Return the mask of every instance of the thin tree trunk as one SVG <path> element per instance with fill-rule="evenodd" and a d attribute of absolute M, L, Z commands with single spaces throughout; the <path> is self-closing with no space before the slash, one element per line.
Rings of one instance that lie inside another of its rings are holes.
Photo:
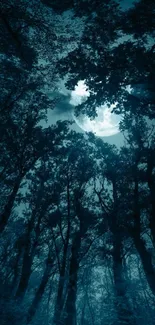
<path fill-rule="evenodd" d="M 26 248 L 25 246 L 23 261 L 21 275 L 18 287 L 16 293 L 16 297 L 21 298 L 23 298 L 27 289 L 29 280 L 30 279 L 31 271 L 32 262 L 33 258 L 31 253 L 30 255 L 30 253 L 29 238 L 27 243 L 26 244 Z"/>
<path fill-rule="evenodd" d="M 0 233 L 2 233 L 7 225 L 9 218 L 11 214 L 12 210 L 15 200 L 17 193 L 19 189 L 22 178 L 21 176 L 16 182 L 10 195 L 7 203 L 4 208 L 4 212 L 0 215 Z"/>
<path fill-rule="evenodd" d="M 132 235 L 134 242 L 136 248 L 138 252 L 141 259 L 142 264 L 145 275 L 149 286 L 153 294 L 155 295 L 155 270 L 152 263 L 152 258 L 151 254 L 147 251 L 144 241 L 141 237 L 141 236 L 138 231 L 136 232 Z"/>
<path fill-rule="evenodd" d="M 78 232 L 73 240 L 73 242 L 71 250 L 71 257 L 70 262 L 69 277 L 68 290 L 66 304 L 65 308 L 66 314 L 65 323 L 66 325 L 70 324 L 71 325 L 75 325 L 77 324 L 76 319 L 76 306 L 77 286 L 77 275 L 79 267 L 79 261 L 78 255 L 81 244 L 81 241 L 80 232 Z"/>
<path fill-rule="evenodd" d="M 64 288 L 66 280 L 65 278 L 66 270 L 67 255 L 68 251 L 68 244 L 66 243 L 64 247 L 63 257 L 62 266 L 61 266 L 59 279 L 57 295 L 56 300 L 55 306 L 54 319 L 54 324 L 59 324 L 59 320 L 61 317 L 64 304 L 63 294 L 64 292 Z"/>
<path fill-rule="evenodd" d="M 56 325 L 60 323 L 60 320 L 62 316 L 62 313 L 64 305 L 64 289 L 66 281 L 65 277 L 66 273 L 66 269 L 68 252 L 69 243 L 70 233 L 70 190 L 70 184 L 68 174 L 67 176 L 67 232 L 66 237 L 63 243 L 63 256 L 62 261 L 59 272 L 60 272 L 57 295 L 56 299 L 54 315 L 53 321 L 54 325 Z"/>
<path fill-rule="evenodd" d="M 116 181 L 113 178 L 112 182 L 113 186 L 113 193 L 114 207 L 112 213 L 112 221 L 110 227 L 112 232 L 113 240 L 113 271 L 114 283 L 115 303 L 118 320 L 117 324 L 120 325 L 124 324 L 125 325 L 133 325 L 135 324 L 135 320 L 130 306 L 129 303 L 127 295 L 127 287 L 124 275 L 123 265 L 122 252 L 123 241 L 122 230 L 120 226 L 119 218 L 119 214 L 117 191 Z"/>
<path fill-rule="evenodd" d="M 155 270 L 152 263 L 152 258 L 151 254 L 147 251 L 144 240 L 143 239 L 141 236 L 141 220 L 139 202 L 139 196 L 138 181 L 136 176 L 135 177 L 134 199 L 134 228 L 131 233 L 132 233 L 132 237 L 136 248 L 140 256 L 143 267 L 144 272 L 149 286 L 151 291 L 155 296 Z"/>
<path fill-rule="evenodd" d="M 27 323 L 30 323 L 34 317 L 41 300 L 44 293 L 50 276 L 51 270 L 51 261 L 50 254 L 49 256 L 46 263 L 46 267 L 40 284 L 36 292 L 33 300 L 28 312 L 27 321 Z"/>
<path fill-rule="evenodd" d="M 131 308 L 128 301 L 127 294 L 127 289 L 126 282 L 124 276 L 122 256 L 122 245 L 120 235 L 117 228 L 115 235 L 114 233 L 114 235 L 113 246 L 114 244 L 113 261 L 113 268 L 114 282 L 115 302 L 118 317 L 118 321 L 117 324 L 124 325 L 131 324 L 129 325 L 135 324 L 135 322 Z"/>
<path fill-rule="evenodd" d="M 12 295 L 14 296 L 18 286 L 19 276 L 19 267 L 20 261 L 22 257 L 22 246 L 21 248 L 19 247 L 15 262 L 14 269 L 14 275 L 11 287 L 12 289 Z"/>
<path fill-rule="evenodd" d="M 31 274 L 31 269 L 33 261 L 35 249 L 36 248 L 40 232 L 39 226 L 41 222 L 41 218 L 44 214 L 46 210 L 45 206 L 44 205 L 40 211 L 39 215 L 36 215 L 38 211 L 40 204 L 40 191 L 42 190 L 42 186 L 41 189 L 38 194 L 37 201 L 35 208 L 32 213 L 31 220 L 29 220 L 27 232 L 26 236 L 24 253 L 23 260 L 21 275 L 19 284 L 16 293 L 16 297 L 18 297 L 23 298 L 26 292 Z M 35 239 L 32 241 L 31 237 L 31 233 L 33 229 L 35 233 Z M 35 224 L 36 221 L 36 226 Z"/>

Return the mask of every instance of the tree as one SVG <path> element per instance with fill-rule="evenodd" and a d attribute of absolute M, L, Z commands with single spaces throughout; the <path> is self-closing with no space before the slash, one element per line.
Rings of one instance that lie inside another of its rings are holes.
<path fill-rule="evenodd" d="M 86 25 L 84 33 L 78 48 L 71 52 L 61 63 L 60 69 L 64 74 L 69 70 L 70 77 L 66 84 L 72 90 L 79 80 L 84 80 L 90 91 L 90 95 L 84 103 L 77 108 L 77 113 L 82 112 L 90 116 L 95 116 L 95 111 L 97 107 L 105 103 L 112 104 L 117 104 L 113 110 L 118 114 L 130 111 L 134 114 L 146 115 L 152 120 L 154 116 L 154 44 L 152 39 L 152 47 L 148 46 L 147 42 L 141 42 L 136 37 L 136 41 L 132 40 L 131 35 L 123 34 L 130 27 L 131 21 L 131 15 L 136 15 L 139 8 L 141 8 L 142 24 L 145 14 L 145 1 L 141 1 L 137 6 L 128 13 L 122 18 L 119 10 L 115 3 L 111 2 L 103 6 L 99 7 L 100 12 L 96 11 L 96 17 Z M 111 25 L 111 30 L 106 30 L 106 26 L 109 26 L 105 19 L 113 21 Z M 148 12 L 151 14 L 151 23 L 154 17 L 148 7 Z M 120 41 L 122 36 L 125 42 Z M 128 21 L 129 27 L 126 26 Z M 104 32 L 102 29 L 104 25 Z M 145 60 L 145 67 L 143 63 Z M 136 34 L 136 25 L 135 32 Z"/>
<path fill-rule="evenodd" d="M 122 174 L 122 168 L 120 158 L 116 148 L 103 143 L 100 140 L 96 142 L 98 145 L 100 161 L 99 178 L 96 182 L 99 186 L 95 185 L 94 189 L 97 196 L 102 213 L 103 222 L 105 226 L 110 233 L 111 243 L 112 247 L 111 252 L 109 249 L 109 254 L 111 254 L 113 267 L 112 265 L 114 284 L 114 303 L 116 307 L 117 315 L 118 319 L 118 323 L 131 324 L 135 324 L 135 321 L 132 309 L 129 302 L 127 292 L 127 284 L 125 280 L 124 273 L 124 269 L 123 262 L 125 254 L 125 241 L 127 234 L 125 227 L 124 210 L 124 197 L 121 178 Z"/>
<path fill-rule="evenodd" d="M 152 261 L 152 256 L 151 252 L 147 249 L 146 244 L 143 233 L 147 232 L 148 226 L 144 216 L 144 214 L 149 221 L 150 230 L 152 234 L 152 240 L 153 238 L 153 230 L 152 226 L 154 221 L 153 212 L 153 207 L 151 199 L 151 193 L 149 183 L 154 184 L 154 175 L 149 171 L 149 182 L 148 181 L 148 162 L 150 155 L 154 150 L 154 129 L 150 133 L 150 128 L 144 118 L 140 118 L 133 122 L 133 120 L 129 122 L 129 119 L 122 123 L 122 130 L 128 130 L 127 140 L 129 148 L 124 151 L 122 159 L 125 161 L 124 153 L 128 160 L 129 171 L 128 174 L 128 183 L 132 182 L 131 183 L 129 191 L 131 191 L 130 204 L 132 205 L 128 208 L 130 212 L 132 208 L 131 216 L 133 216 L 134 227 L 130 226 L 130 230 L 134 243 L 139 254 L 141 259 L 148 283 L 153 294 L 154 294 L 154 267 Z M 143 204 L 143 200 L 147 200 L 148 204 Z M 151 165 L 153 165 L 154 163 L 153 159 Z"/>
<path fill-rule="evenodd" d="M 63 224 L 66 218 L 66 231 L 60 235 L 62 236 L 63 248 L 62 255 L 58 256 L 60 263 L 60 277 L 58 287 L 57 300 L 54 318 L 54 322 L 57 324 L 61 318 L 65 318 L 65 322 L 74 323 L 76 318 L 76 301 L 77 281 L 77 277 L 79 266 L 79 256 L 81 248 L 81 242 L 92 222 L 91 217 L 91 213 L 88 213 L 84 207 L 81 207 L 81 201 L 84 197 L 85 193 L 93 171 L 93 161 L 88 157 L 92 149 L 87 147 L 87 141 L 81 136 L 71 132 L 66 147 L 61 151 L 65 153 L 65 158 L 62 167 L 62 180 L 65 191 L 66 191 L 64 204 L 61 203 L 59 208 L 64 210 L 63 211 L 61 216 L 62 224 L 59 225 L 63 228 Z M 66 207 L 66 211 L 65 213 L 64 207 Z M 88 217 L 91 220 L 88 222 Z M 65 312 L 62 310 L 65 309 Z"/>

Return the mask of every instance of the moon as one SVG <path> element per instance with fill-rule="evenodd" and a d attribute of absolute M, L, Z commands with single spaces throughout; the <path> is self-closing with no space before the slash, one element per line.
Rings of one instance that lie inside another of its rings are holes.
<path fill-rule="evenodd" d="M 97 115 L 95 119 L 91 119 L 87 116 L 82 114 L 77 117 L 73 111 L 73 117 L 75 121 L 80 128 L 86 132 L 93 132 L 96 136 L 105 137 L 114 135 L 120 132 L 119 127 L 119 123 L 121 119 L 121 117 L 111 112 L 113 107 L 111 105 L 110 109 L 107 105 L 102 105 L 104 106 L 99 107 L 96 109 Z"/>
<path fill-rule="evenodd" d="M 81 114 L 77 117 L 74 112 L 74 109 L 72 115 L 74 120 L 79 127 L 86 132 L 92 132 L 97 136 L 102 137 L 106 137 L 114 135 L 120 132 L 119 128 L 119 124 L 122 118 L 120 115 L 116 115 L 115 113 L 112 113 L 112 109 L 117 105 L 115 104 L 114 104 L 109 107 L 109 106 L 105 104 L 101 106 L 96 108 L 96 111 L 97 115 L 94 119 L 90 119 L 87 115 Z M 85 81 L 80 80 L 76 86 L 74 91 L 72 91 L 70 103 L 71 104 L 75 107 L 85 101 L 90 95 L 90 93 L 88 89 L 85 84 Z"/>

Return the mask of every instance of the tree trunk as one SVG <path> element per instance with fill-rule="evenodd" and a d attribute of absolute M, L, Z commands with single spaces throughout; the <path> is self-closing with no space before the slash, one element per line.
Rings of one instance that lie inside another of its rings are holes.
<path fill-rule="evenodd" d="M 132 233 L 132 237 L 136 248 L 140 256 L 143 267 L 144 272 L 149 286 L 151 291 L 155 296 L 155 270 L 152 263 L 152 259 L 151 254 L 147 251 L 144 240 L 143 239 L 141 236 L 141 219 L 139 203 L 139 199 L 138 182 L 137 178 L 135 176 L 135 180 L 134 199 L 134 228 L 131 233 Z"/>
<path fill-rule="evenodd" d="M 64 288 L 66 280 L 65 281 L 66 267 L 67 258 L 68 248 L 68 243 L 65 243 L 64 247 L 63 256 L 62 266 L 61 266 L 59 279 L 57 295 L 55 307 L 54 318 L 54 324 L 59 324 L 59 320 L 61 319 L 62 312 L 64 304 L 63 294 L 64 292 Z"/>
<path fill-rule="evenodd" d="M 32 254 L 30 254 L 29 240 L 27 244 L 26 242 L 26 248 L 25 246 L 23 261 L 21 275 L 18 287 L 16 293 L 16 297 L 21 298 L 21 300 L 24 296 L 28 286 L 29 279 L 30 279 L 31 271 L 32 261 L 33 259 Z"/>
<path fill-rule="evenodd" d="M 31 275 L 31 269 L 33 261 L 35 249 L 37 245 L 40 232 L 39 226 L 40 224 L 42 215 L 45 213 L 45 207 L 43 206 L 38 216 L 36 216 L 36 214 L 39 208 L 40 204 L 40 191 L 38 195 L 37 203 L 34 210 L 33 210 L 31 218 L 28 223 L 28 227 L 25 241 L 25 245 L 24 252 L 22 268 L 20 280 L 16 293 L 17 298 L 18 297 L 23 298 L 27 289 L 29 280 Z M 31 235 L 32 229 L 35 233 L 35 238 L 32 242 Z M 36 222 L 36 228 L 35 225 L 35 220 Z"/>
<path fill-rule="evenodd" d="M 135 320 L 130 306 L 129 303 L 127 295 L 127 287 L 124 275 L 123 264 L 122 254 L 123 238 L 123 232 L 121 228 L 121 225 L 119 221 L 119 205 L 117 193 L 117 185 L 115 180 L 113 178 L 112 182 L 113 186 L 113 197 L 114 205 L 111 217 L 112 222 L 111 223 L 110 228 L 112 233 L 113 239 L 113 271 L 114 283 L 115 303 L 116 309 L 118 321 L 117 320 L 117 325 L 133 325 L 135 324 Z"/>
<path fill-rule="evenodd" d="M 14 272 L 13 280 L 12 283 L 11 287 L 12 291 L 12 295 L 14 296 L 18 286 L 19 276 L 19 267 L 20 261 L 22 257 L 22 247 L 19 247 L 17 255 L 15 259 Z"/>
<path fill-rule="evenodd" d="M 134 234 L 132 235 L 134 242 L 136 248 L 139 254 L 142 264 L 145 275 L 149 286 L 153 294 L 155 295 L 155 270 L 152 263 L 152 258 L 151 254 L 147 251 L 144 240 L 142 239 L 140 234 L 138 231 L 134 231 Z"/>
<path fill-rule="evenodd" d="M 16 182 L 10 195 L 7 203 L 4 208 L 4 212 L 1 214 L 0 219 L 0 233 L 2 233 L 7 225 L 9 218 L 11 214 L 12 209 L 14 204 L 17 193 L 19 189 L 22 178 L 18 178 Z"/>
<path fill-rule="evenodd" d="M 124 325 L 131 324 L 129 325 L 135 324 L 135 322 L 131 308 L 128 301 L 127 292 L 127 287 L 126 282 L 124 277 L 124 273 L 122 261 L 122 244 L 121 239 L 118 228 L 115 233 L 114 235 L 113 233 L 113 244 L 114 248 L 113 253 L 113 267 L 114 285 L 115 299 L 115 303 L 118 319 L 118 320 L 117 324 Z"/>
<path fill-rule="evenodd" d="M 70 235 L 70 225 L 71 227 L 70 220 L 70 183 L 68 175 L 67 176 L 67 230 L 66 239 L 64 240 L 63 247 L 63 255 L 62 262 L 60 268 L 60 275 L 59 279 L 57 295 L 55 307 L 53 322 L 54 325 L 60 324 L 60 322 L 62 315 L 64 304 L 64 289 L 66 282 L 65 276 L 66 274 L 66 270 L 68 251 Z"/>
<path fill-rule="evenodd" d="M 33 260 L 33 256 L 31 246 L 31 232 L 33 227 L 34 221 L 34 216 L 36 215 L 32 215 L 32 217 L 28 224 L 27 234 L 26 235 L 24 248 L 24 252 L 22 266 L 21 272 L 20 279 L 16 293 L 16 297 L 20 297 L 22 299 L 24 296 L 28 286 L 29 278 L 30 280 L 32 262 Z"/>
<path fill-rule="evenodd" d="M 50 276 L 51 270 L 51 261 L 50 254 L 49 256 L 46 263 L 46 267 L 40 284 L 36 292 L 31 305 L 29 309 L 27 319 L 27 323 L 30 323 L 35 315 L 36 312 L 40 302 L 44 293 Z"/>
<path fill-rule="evenodd" d="M 71 252 L 70 266 L 69 273 L 68 293 L 67 294 L 66 307 L 65 305 L 66 316 L 64 324 L 68 325 L 75 325 L 77 324 L 76 319 L 76 306 L 77 286 L 77 275 L 79 267 L 79 256 L 78 258 L 79 251 L 81 244 L 81 239 L 80 232 L 78 232 L 73 240 L 73 242 Z"/>

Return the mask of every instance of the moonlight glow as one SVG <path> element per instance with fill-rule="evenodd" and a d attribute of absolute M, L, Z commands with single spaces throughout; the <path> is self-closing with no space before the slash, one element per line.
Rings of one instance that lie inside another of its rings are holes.
<path fill-rule="evenodd" d="M 119 123 L 121 119 L 121 116 L 115 115 L 117 114 L 112 113 L 112 109 L 117 105 L 115 104 L 116 105 L 111 105 L 111 107 L 106 106 L 108 105 L 103 105 L 99 107 L 96 108 L 97 115 L 94 119 L 90 119 L 88 116 L 81 114 L 77 118 L 73 112 L 73 117 L 78 126 L 82 129 L 87 132 L 93 132 L 96 136 L 100 136 L 102 137 L 107 136 L 111 136 L 116 134 L 119 133 Z M 77 86 L 76 86 L 74 91 L 72 91 L 72 94 L 70 103 L 75 106 L 76 106 L 82 103 L 90 94 L 84 82 L 85 81 L 79 81 Z"/>

